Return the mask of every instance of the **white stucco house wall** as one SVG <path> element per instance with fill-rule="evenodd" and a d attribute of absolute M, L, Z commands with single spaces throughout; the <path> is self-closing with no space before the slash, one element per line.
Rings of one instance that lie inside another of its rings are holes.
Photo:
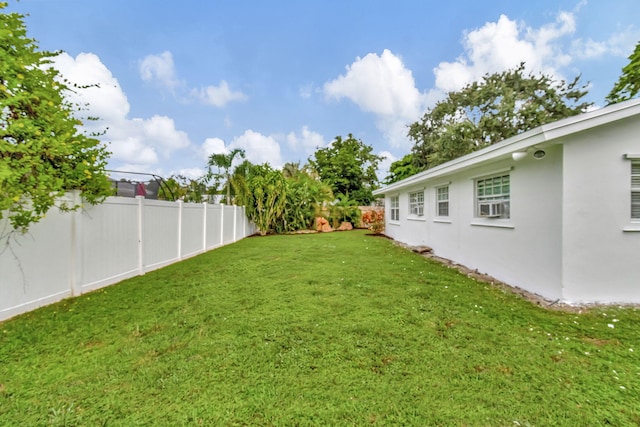
<path fill-rule="evenodd" d="M 492 276 L 499 280 L 550 299 L 570 303 L 640 303 L 640 100 L 635 99 L 545 125 L 377 190 L 375 194 L 385 196 L 385 233 L 396 240 L 411 245 L 428 245 L 439 256 Z"/>

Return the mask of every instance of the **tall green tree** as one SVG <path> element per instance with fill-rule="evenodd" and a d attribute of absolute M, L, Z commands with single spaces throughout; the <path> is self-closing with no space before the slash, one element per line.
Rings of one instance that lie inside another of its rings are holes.
<path fill-rule="evenodd" d="M 28 37 L 23 15 L 14 13 L 0 13 L 0 218 L 7 214 L 13 230 L 26 231 L 32 223 L 38 222 L 66 191 L 77 189 L 82 191 L 83 200 L 93 204 L 98 203 L 112 192 L 105 171 L 108 154 L 105 146 L 97 139 L 83 133 L 78 129 L 82 122 L 73 115 L 79 108 L 68 101 L 65 95 L 76 88 L 67 85 L 51 65 L 51 58 L 58 54 L 39 50 L 36 41 Z M 61 209 L 75 209 L 79 207 L 62 204 Z M 0 4 L 0 12 L 7 8 L 7 2 Z"/>
<path fill-rule="evenodd" d="M 372 191 L 377 187 L 378 181 L 376 170 L 382 158 L 372 153 L 373 148 L 356 139 L 351 133 L 345 140 L 339 135 L 328 147 L 318 149 L 309 160 L 309 164 L 318 174 L 321 180 L 330 186 L 334 194 L 342 194 L 362 205 L 369 205 L 373 199 Z"/>
<path fill-rule="evenodd" d="M 636 97 L 640 91 L 640 42 L 638 42 L 633 52 L 628 58 L 630 62 L 622 69 L 622 73 L 618 80 L 614 85 L 610 93 L 607 95 L 606 100 L 608 104 L 612 104 L 630 99 Z"/>
<path fill-rule="evenodd" d="M 230 204 L 232 203 L 231 197 L 232 185 L 232 167 L 236 156 L 245 159 L 245 151 L 241 149 L 234 149 L 227 153 L 214 153 L 209 157 L 208 166 L 209 166 L 208 177 L 213 179 L 217 182 L 216 187 L 223 182 L 223 188 L 226 193 L 225 203 Z M 212 172 L 211 167 L 217 167 L 217 172 Z"/>
<path fill-rule="evenodd" d="M 259 227 L 261 234 L 265 234 L 272 231 L 277 233 L 297 231 L 310 228 L 313 224 L 315 217 L 321 215 L 323 203 L 333 199 L 333 195 L 328 185 L 313 177 L 303 169 L 296 167 L 295 173 L 285 178 L 285 171 L 275 170 L 269 164 L 259 165 L 254 165 L 246 161 L 235 168 L 232 178 L 232 182 L 238 203 L 245 206 L 248 218 Z"/>
<path fill-rule="evenodd" d="M 523 62 L 517 67 L 511 70 L 484 76 L 481 81 L 472 83 L 457 92 L 450 92 L 445 99 L 439 102 L 418 121 L 411 125 L 408 135 L 415 142 L 412 150 L 414 166 L 420 169 L 429 168 L 493 144 L 523 132 L 560 119 L 585 112 L 592 104 L 581 100 L 587 94 L 586 85 L 580 85 L 579 76 L 570 82 L 556 81 L 550 76 L 542 74 L 525 74 Z"/>
<path fill-rule="evenodd" d="M 413 154 L 409 153 L 402 158 L 390 164 L 389 173 L 385 179 L 385 184 L 390 184 L 401 180 L 409 177 L 418 173 L 422 171 L 422 169 L 416 166 Z"/>

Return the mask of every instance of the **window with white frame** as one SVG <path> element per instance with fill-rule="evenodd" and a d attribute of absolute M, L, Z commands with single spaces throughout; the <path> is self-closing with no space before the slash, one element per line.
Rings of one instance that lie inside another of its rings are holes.
<path fill-rule="evenodd" d="M 413 192 L 409 194 L 409 211 L 410 215 L 417 216 L 421 217 L 424 216 L 424 191 L 420 191 L 418 192 Z"/>
<path fill-rule="evenodd" d="M 510 174 L 494 176 L 476 180 L 476 217 L 489 218 L 506 219 L 510 218 Z"/>
<path fill-rule="evenodd" d="M 631 164 L 631 220 L 640 220 L 640 160 L 634 160 Z"/>
<path fill-rule="evenodd" d="M 400 217 L 399 213 L 399 196 L 394 196 L 390 197 L 390 220 L 393 221 L 399 221 Z"/>
<path fill-rule="evenodd" d="M 436 212 L 437 216 L 442 217 L 449 217 L 449 186 L 444 186 L 436 188 Z"/>

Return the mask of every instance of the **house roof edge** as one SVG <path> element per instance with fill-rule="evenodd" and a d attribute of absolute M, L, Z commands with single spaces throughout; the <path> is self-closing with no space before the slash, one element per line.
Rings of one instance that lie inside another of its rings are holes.
<path fill-rule="evenodd" d="M 500 156 L 518 151 L 525 150 L 530 147 L 556 140 L 565 136 L 640 114 L 640 98 L 618 103 L 546 124 L 522 133 L 477 151 L 442 164 L 381 188 L 374 190 L 373 195 L 382 195 L 398 191 L 417 184 L 423 181 L 487 162 Z"/>

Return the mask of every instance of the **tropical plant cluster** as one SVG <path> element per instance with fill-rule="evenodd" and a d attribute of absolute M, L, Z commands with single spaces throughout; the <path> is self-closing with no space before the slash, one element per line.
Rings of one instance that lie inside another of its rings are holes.
<path fill-rule="evenodd" d="M 256 224 L 262 234 L 294 232 L 313 228 L 318 217 L 326 218 L 334 229 L 344 222 L 350 222 L 354 227 L 359 225 L 361 213 L 358 206 L 367 205 L 373 200 L 372 192 L 377 186 L 376 168 L 380 158 L 370 153 L 373 149 L 350 135 L 347 139 L 337 138 L 330 147 L 318 149 L 313 159 L 302 167 L 299 162 L 286 164 L 279 170 L 268 164 L 254 164 L 247 160 L 244 149 L 235 149 L 225 153 L 214 153 L 208 159 L 208 172 L 199 179 L 189 179 L 180 175 L 172 176 L 164 182 L 160 190 L 159 198 L 166 200 L 180 200 L 193 203 L 218 202 L 245 206 L 248 218 Z M 342 168 L 329 165 L 342 164 Z"/>
<path fill-rule="evenodd" d="M 272 232 L 279 233 L 293 232 L 312 228 L 317 217 L 326 217 L 334 225 L 345 220 L 356 224 L 360 214 L 356 201 L 346 198 L 334 200 L 334 194 L 330 186 L 316 177 L 306 168 L 301 169 L 297 163 L 289 163 L 281 170 L 275 169 L 268 164 L 254 165 L 246 161 L 236 168 L 232 182 L 235 203 L 245 206 L 248 218 L 257 225 L 262 235 Z"/>
<path fill-rule="evenodd" d="M 318 217 L 324 217 L 334 229 L 344 222 L 348 222 L 355 226 L 359 226 L 361 213 L 358 206 L 369 205 L 373 200 L 373 191 L 378 185 L 376 170 L 381 158 L 372 153 L 372 148 L 350 134 L 347 138 L 337 137 L 329 146 L 318 149 L 305 165 L 298 163 L 286 163 L 282 169 L 277 169 L 267 163 L 258 165 L 248 162 L 243 149 L 234 149 L 225 153 L 215 153 L 209 157 L 207 174 L 200 179 L 190 180 L 180 176 L 172 176 L 164 185 L 172 190 L 161 193 L 160 198 L 197 202 L 219 198 L 222 203 L 246 206 L 247 217 L 259 228 L 261 234 L 294 232 L 313 228 Z"/>

